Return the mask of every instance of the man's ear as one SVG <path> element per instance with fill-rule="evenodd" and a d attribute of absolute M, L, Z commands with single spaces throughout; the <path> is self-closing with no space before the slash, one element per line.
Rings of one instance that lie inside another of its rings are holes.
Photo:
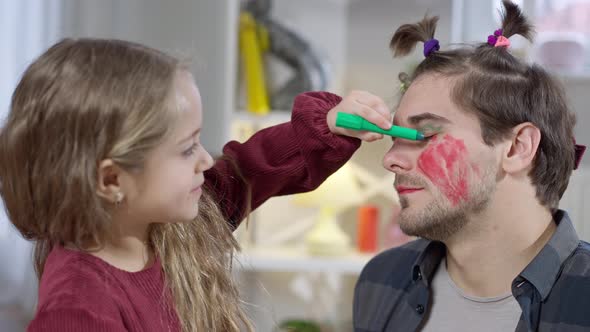
<path fill-rule="evenodd" d="M 107 201 L 113 203 L 117 203 L 120 199 L 121 194 L 122 196 L 122 191 L 120 182 L 121 170 L 114 162 L 112 159 L 104 159 L 99 163 L 97 171 L 97 195 Z"/>
<path fill-rule="evenodd" d="M 529 168 L 532 164 L 536 155 L 541 139 L 541 133 L 539 129 L 530 122 L 526 122 L 514 127 L 512 131 L 512 139 L 510 143 L 507 147 L 503 155 L 502 165 L 504 170 L 508 173 L 516 173 Z"/>

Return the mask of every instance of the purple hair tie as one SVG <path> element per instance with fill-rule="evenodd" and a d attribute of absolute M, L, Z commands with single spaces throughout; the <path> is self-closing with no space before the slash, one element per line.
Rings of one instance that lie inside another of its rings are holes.
<path fill-rule="evenodd" d="M 493 35 L 489 35 L 488 38 L 487 42 L 490 46 L 494 46 L 497 41 L 497 37 Z"/>
<path fill-rule="evenodd" d="M 424 49 L 423 53 L 426 58 L 436 51 L 438 51 L 440 48 L 439 42 L 438 40 L 433 38 L 429 40 L 424 43 Z"/>
<path fill-rule="evenodd" d="M 499 29 L 495 30 L 493 35 L 489 35 L 488 38 L 487 43 L 492 46 L 496 46 L 495 45 L 497 41 L 498 37 L 502 36 L 503 31 L 502 29 Z"/>

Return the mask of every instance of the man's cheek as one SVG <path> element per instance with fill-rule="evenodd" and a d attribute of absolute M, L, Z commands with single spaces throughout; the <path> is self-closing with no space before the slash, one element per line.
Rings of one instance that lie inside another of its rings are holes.
<path fill-rule="evenodd" d="M 475 176 L 479 173 L 477 167 L 471 164 L 468 152 L 463 140 L 455 138 L 447 134 L 442 138 L 434 137 L 431 141 L 426 149 L 420 156 L 418 160 L 418 167 L 430 180 L 449 200 L 454 207 L 462 201 L 466 201 L 469 197 L 469 180 L 472 172 Z"/>

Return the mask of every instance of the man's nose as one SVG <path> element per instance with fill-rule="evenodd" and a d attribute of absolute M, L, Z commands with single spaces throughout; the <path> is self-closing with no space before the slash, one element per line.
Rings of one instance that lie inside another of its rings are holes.
<path fill-rule="evenodd" d="M 402 174 L 407 172 L 411 170 L 415 164 L 418 154 L 415 150 L 415 147 L 409 146 L 412 144 L 407 144 L 401 139 L 395 142 L 389 150 L 383 157 L 383 167 L 388 170 L 397 174 Z"/>

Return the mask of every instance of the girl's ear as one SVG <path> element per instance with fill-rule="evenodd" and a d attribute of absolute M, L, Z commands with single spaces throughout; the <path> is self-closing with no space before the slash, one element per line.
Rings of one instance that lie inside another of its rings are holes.
<path fill-rule="evenodd" d="M 120 202 L 122 193 L 122 189 L 120 183 L 121 169 L 116 165 L 112 159 L 105 159 L 99 163 L 97 171 L 97 195 L 109 202 L 114 203 Z"/>

